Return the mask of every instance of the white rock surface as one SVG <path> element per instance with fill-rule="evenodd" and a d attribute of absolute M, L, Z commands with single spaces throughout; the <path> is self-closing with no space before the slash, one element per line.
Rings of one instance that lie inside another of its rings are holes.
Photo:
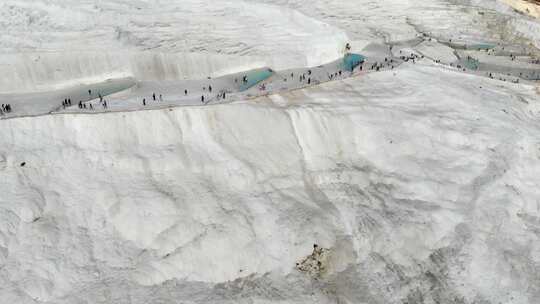
<path fill-rule="evenodd" d="M 463 73 L 425 60 L 394 69 L 229 104 L 93 115 L 75 114 L 51 115 L 0 120 L 0 303 L 371 303 L 494 303 L 532 304 L 540 302 L 540 99 L 533 83 L 515 84 Z M 56 52 L 42 56 L 55 59 L 61 51 L 95 51 L 103 47 L 134 56 L 102 66 L 89 76 L 105 80 L 105 74 L 120 71 L 131 77 L 133 63 L 145 66 L 148 58 L 177 58 L 177 52 L 206 51 L 214 59 L 225 54 L 236 58 L 225 64 L 211 58 L 201 69 L 211 73 L 235 68 L 235 61 L 246 56 L 278 65 L 306 64 L 338 58 L 344 40 L 371 40 L 375 46 L 389 40 L 413 39 L 420 29 L 445 38 L 452 29 L 464 39 L 495 38 L 495 31 L 477 11 L 488 11 L 490 20 L 520 20 L 506 7 L 486 1 L 472 1 L 475 6 L 441 1 L 228 1 L 218 4 L 206 1 L 105 1 L 9 1 L 0 4 L 0 23 L 6 34 L 0 40 L 4 60 L 16 52 Z M 329 250 L 327 271 L 316 279 L 297 270 L 294 264 L 312 253 L 313 243 Z M 510 21 L 503 24 L 506 41 L 538 41 L 539 33 L 518 34 Z M 50 88 L 86 75 L 84 69 L 62 73 L 45 87 Z M 29 71 L 20 78 L 29 82 L 12 86 L 32 91 L 40 82 L 28 79 Z M 436 44 L 424 47 L 433 56 L 449 51 Z M 110 38 L 116 26 L 126 39 Z M 161 45 L 147 57 L 141 51 Z M 21 59 L 20 67 L 39 68 Z M 83 57 L 74 56 L 68 67 Z M 158 60 L 151 71 L 164 64 Z"/>

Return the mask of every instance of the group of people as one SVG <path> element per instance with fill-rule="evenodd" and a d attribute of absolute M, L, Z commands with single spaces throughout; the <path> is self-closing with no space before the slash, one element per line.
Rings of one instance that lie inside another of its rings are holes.
<path fill-rule="evenodd" d="M 216 94 L 216 99 L 218 100 L 222 99 L 226 99 L 226 96 L 227 92 L 224 88 L 222 91 L 221 89 L 217 95 Z M 201 103 L 208 103 L 209 101 L 205 95 L 203 93 L 201 96 Z M 208 88 L 208 92 L 211 93 L 213 89 L 211 85 L 209 85 Z M 244 81 L 242 82 L 247 82 L 247 76 L 243 76 L 242 80 Z M 206 91 L 206 87 L 203 87 L 203 91 Z M 237 80 L 235 77 L 235 82 L 237 82 Z"/>
<path fill-rule="evenodd" d="M 342 72 L 343 71 L 339 70 L 338 71 L 332 74 L 329 74 L 328 76 L 330 80 L 331 80 L 338 77 L 339 75 L 341 78 L 342 74 Z"/>
<path fill-rule="evenodd" d="M 12 109 L 11 104 L 2 104 L 1 107 L 0 114 L 9 113 L 13 110 Z"/>
<path fill-rule="evenodd" d="M 152 96 L 153 101 L 163 101 L 163 97 L 162 94 L 159 94 L 159 96 L 156 96 L 156 93 L 153 93 Z M 143 106 L 146 106 L 146 98 L 143 98 L 142 102 Z M 185 90 L 185 94 L 187 95 L 187 90 Z"/>
<path fill-rule="evenodd" d="M 88 109 L 93 110 L 94 106 L 92 102 L 85 103 L 81 99 L 78 103 L 78 108 L 81 109 Z M 102 93 L 98 93 L 99 101 L 99 102 L 103 109 L 107 109 L 108 107 L 107 101 L 105 100 L 101 94 Z M 65 110 L 68 107 L 72 106 L 72 103 L 71 98 L 67 98 L 62 101 L 62 106 Z M 91 99 L 92 94 L 92 90 L 88 90 L 88 93 Z"/>
<path fill-rule="evenodd" d="M 82 101 L 79 101 L 78 107 L 80 108 L 78 109 L 88 109 L 93 110 L 94 108 L 93 103 L 89 102 L 87 108 L 87 103 L 83 103 Z M 105 99 L 101 99 L 100 101 L 100 105 L 101 105 L 103 109 L 107 109 L 108 107 L 107 101 Z"/>
<path fill-rule="evenodd" d="M 67 107 L 72 105 L 70 97 L 69 100 L 67 97 L 66 100 L 65 98 L 63 102 L 62 100 L 62 105 L 64 109 Z"/>
<path fill-rule="evenodd" d="M 94 108 L 93 104 L 91 102 L 87 103 L 80 100 L 78 104 L 78 108 L 81 109 L 88 109 L 93 110 Z M 67 98 L 62 101 L 62 106 L 64 110 L 68 107 L 72 106 L 72 103 L 71 98 Z M 107 106 L 107 101 L 103 98 L 101 94 L 99 94 L 100 104 L 104 109 L 107 109 L 108 105 Z M 91 90 L 88 90 L 89 95 L 91 96 Z"/>
<path fill-rule="evenodd" d="M 163 101 L 163 97 L 162 94 L 156 95 L 156 93 L 152 93 L 152 100 L 155 101 Z M 217 100 L 226 98 L 226 91 L 222 90 L 216 96 Z M 208 87 L 204 86 L 203 88 L 203 92 L 209 91 L 207 92 L 212 93 L 213 89 L 211 85 L 208 85 Z M 205 103 L 207 100 L 206 96 L 203 93 L 201 96 L 201 103 Z M 145 106 L 147 105 L 147 99 L 143 97 L 142 101 L 142 105 Z M 188 90 L 184 88 L 184 95 L 187 96 L 188 94 Z M 243 79 L 247 81 L 247 76 L 243 76 L 245 77 Z"/>

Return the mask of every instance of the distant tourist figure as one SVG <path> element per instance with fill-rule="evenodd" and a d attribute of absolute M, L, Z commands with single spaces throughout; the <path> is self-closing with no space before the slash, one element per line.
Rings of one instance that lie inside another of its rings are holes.
<path fill-rule="evenodd" d="M 153 101 L 156 101 L 156 96 L 154 92 L 152 96 L 153 97 Z"/>
<path fill-rule="evenodd" d="M 91 90 L 89 88 L 88 93 L 90 97 L 91 95 Z"/>
<path fill-rule="evenodd" d="M 143 106 L 146 106 L 146 101 L 144 97 L 143 100 Z"/>
<path fill-rule="evenodd" d="M 210 84 L 209 86 L 208 89 L 209 87 L 209 92 L 212 92 L 212 88 Z"/>
<path fill-rule="evenodd" d="M 188 93 L 188 90 L 186 88 L 184 91 L 185 95 L 189 94 Z"/>
<path fill-rule="evenodd" d="M 205 99 L 203 94 L 201 97 L 201 102 L 204 103 Z"/>
<path fill-rule="evenodd" d="M 307 81 L 308 85 L 311 84 L 311 78 L 308 78 L 308 83 Z"/>
<path fill-rule="evenodd" d="M 93 106 L 91 102 L 89 105 L 90 110 L 93 110 Z"/>

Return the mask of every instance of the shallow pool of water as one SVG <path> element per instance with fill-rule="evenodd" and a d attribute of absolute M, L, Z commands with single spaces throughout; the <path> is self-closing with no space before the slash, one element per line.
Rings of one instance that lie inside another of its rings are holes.
<path fill-rule="evenodd" d="M 266 68 L 262 69 L 254 70 L 246 72 L 247 80 L 247 81 L 242 83 L 240 86 L 240 91 L 244 91 L 254 86 L 273 75 L 274 72 L 270 69 L 269 68 Z"/>
<path fill-rule="evenodd" d="M 352 71 L 359 65 L 366 60 L 366 57 L 358 54 L 346 54 L 343 59 L 343 61 L 342 65 L 343 69 L 348 71 Z"/>

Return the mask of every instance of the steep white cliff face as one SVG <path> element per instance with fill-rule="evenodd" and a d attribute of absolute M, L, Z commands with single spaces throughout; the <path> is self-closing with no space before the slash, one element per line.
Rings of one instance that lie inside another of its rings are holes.
<path fill-rule="evenodd" d="M 410 66 L 394 72 L 386 72 L 235 104 L 98 115 L 57 115 L 1 121 L 0 158 L 2 225 L 0 231 L 2 298 L 21 303 L 68 303 L 223 302 L 344 303 L 422 303 L 461 301 L 465 303 L 534 303 L 539 297 L 540 266 L 538 187 L 540 144 L 538 117 L 540 113 L 535 88 L 443 71 L 433 66 Z M 317 281 L 295 269 L 295 263 L 311 253 L 314 242 L 330 250 L 327 269 Z"/>
<path fill-rule="evenodd" d="M 406 1 L 398 0 L 372 1 L 297 0 L 291 1 L 265 0 L 248 1 L 236 0 L 221 1 L 217 4 L 201 0 L 169 1 L 148 1 L 38 0 L 34 1 L 8 0 L 0 3 L 0 25 L 2 36 L 0 43 L 0 93 L 42 91 L 81 84 L 96 83 L 111 78 L 132 77 L 138 80 L 173 80 L 206 78 L 268 65 L 276 70 L 318 65 L 332 61 L 342 56 L 346 42 L 351 42 L 355 51 L 361 51 L 365 45 L 372 42 L 401 41 L 413 39 L 422 31 L 439 38 L 471 41 L 524 42 L 539 46 L 538 23 L 526 20 L 501 2 L 484 0 L 466 1 L 437 0 L 427 1 Z"/>

